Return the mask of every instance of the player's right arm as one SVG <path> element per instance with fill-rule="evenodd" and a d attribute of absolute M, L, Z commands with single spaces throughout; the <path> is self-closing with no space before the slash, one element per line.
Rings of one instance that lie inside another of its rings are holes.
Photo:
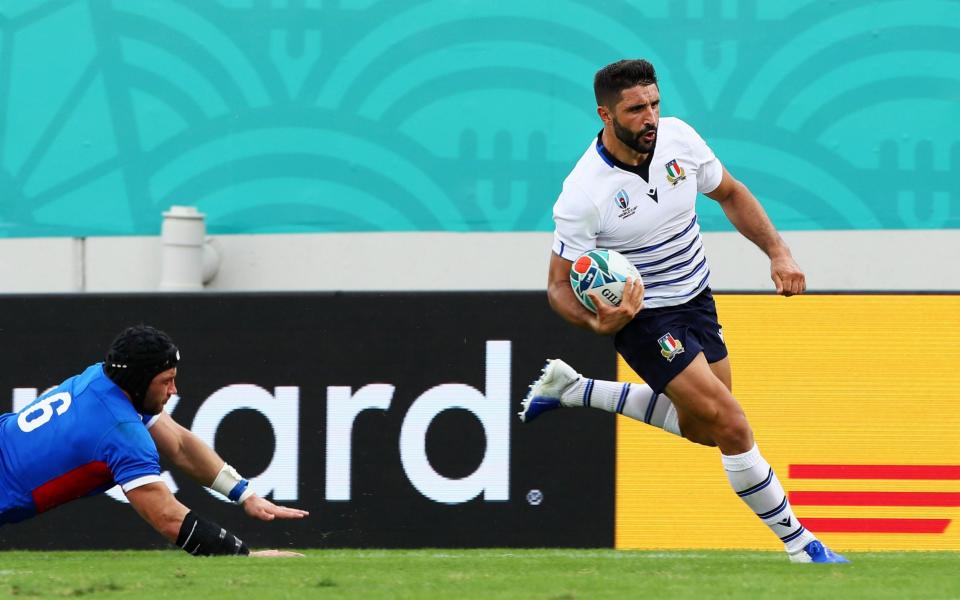
<path fill-rule="evenodd" d="M 159 477 L 159 460 L 156 447 L 141 422 L 123 422 L 110 429 L 102 438 L 97 453 L 107 464 L 116 481 L 137 513 L 165 538 L 192 555 L 239 555 L 266 556 L 294 556 L 298 554 L 279 551 L 263 551 L 253 554 L 240 539 L 215 523 L 208 521 L 179 502 Z"/>
<path fill-rule="evenodd" d="M 139 515 L 159 533 L 170 542 L 175 543 L 185 516 L 189 513 L 189 509 L 177 500 L 169 490 L 166 485 L 161 482 L 154 482 L 136 488 L 126 492 L 126 496 Z"/>
<path fill-rule="evenodd" d="M 179 502 L 162 482 L 155 482 L 139 486 L 126 492 L 127 498 L 138 514 L 166 539 L 192 555 L 238 555 L 265 556 L 303 556 L 296 553 L 273 550 L 251 552 L 241 540 L 215 523 L 208 521 L 195 513 Z"/>
<path fill-rule="evenodd" d="M 599 335 L 611 335 L 616 333 L 632 320 L 642 307 L 643 285 L 631 278 L 625 285 L 623 296 L 620 305 L 615 307 L 603 302 L 595 292 L 588 293 L 599 310 L 597 314 L 590 312 L 577 299 L 568 280 L 572 262 L 561 257 L 555 253 L 551 253 L 548 280 L 548 296 L 549 302 L 554 311 L 571 324 L 594 332 Z"/>
<path fill-rule="evenodd" d="M 550 261 L 548 279 L 548 300 L 554 311 L 571 324 L 594 332 L 599 335 L 612 335 L 624 327 L 636 314 L 642 306 L 643 287 L 639 282 L 627 281 L 620 305 L 616 307 L 606 304 L 593 292 L 588 293 L 599 310 L 597 314 L 592 313 L 581 304 L 574 294 L 569 281 L 570 270 L 573 263 L 563 256 L 576 257 L 582 252 L 595 247 L 600 232 L 603 228 L 599 211 L 581 187 L 568 177 L 553 209 L 553 217 L 555 224 L 554 243 Z"/>

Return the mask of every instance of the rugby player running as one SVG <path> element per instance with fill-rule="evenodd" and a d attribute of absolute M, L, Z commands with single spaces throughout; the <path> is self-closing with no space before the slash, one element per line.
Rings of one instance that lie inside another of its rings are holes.
<path fill-rule="evenodd" d="M 527 423 L 546 411 L 562 407 L 591 407 L 622 414 L 697 443 L 720 448 L 722 465 L 734 491 L 783 544 L 792 562 L 836 563 L 849 562 L 823 545 L 797 518 L 778 479 L 758 449 L 744 412 L 732 393 L 731 368 L 709 284 L 709 266 L 705 256 L 694 202 L 699 192 L 718 202 L 733 226 L 768 255 L 777 293 L 788 297 L 806 291 L 805 277 L 756 198 L 742 183 L 732 177 L 693 128 L 678 118 L 660 117 L 660 95 L 654 66 L 645 60 L 622 60 L 600 69 L 594 79 L 597 112 L 604 125 L 566 179 L 553 211 L 555 232 L 548 278 L 548 296 L 551 307 L 570 323 L 602 335 L 613 335 L 616 349 L 646 385 L 588 379 L 559 359 L 549 360 L 524 401 L 520 417 Z M 575 297 L 568 280 L 573 259 L 593 248 L 613 249 L 623 254 L 639 269 L 643 282 L 627 282 L 620 305 L 612 307 L 591 294 L 598 313 L 589 312 Z"/>

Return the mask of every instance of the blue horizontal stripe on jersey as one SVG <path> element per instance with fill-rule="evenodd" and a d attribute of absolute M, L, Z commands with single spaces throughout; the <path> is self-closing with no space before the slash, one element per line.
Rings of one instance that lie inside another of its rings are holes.
<path fill-rule="evenodd" d="M 621 251 L 621 254 L 636 254 L 649 252 L 657 249 L 682 237 L 690 231 L 697 222 L 697 216 L 695 215 L 688 226 L 682 231 L 662 242 L 654 245 L 631 250 L 627 250 Z"/>
<path fill-rule="evenodd" d="M 657 271 L 647 272 L 641 272 L 641 277 L 645 279 L 651 277 L 674 271 L 687 266 L 695 260 L 700 254 L 700 248 L 698 248 L 696 252 L 685 261 L 673 264 L 666 268 Z"/>
<path fill-rule="evenodd" d="M 656 261 L 646 263 L 636 264 L 634 265 L 639 271 L 645 268 L 656 266 L 686 253 L 695 244 L 702 239 L 698 235 L 686 246 L 681 250 Z"/>
<path fill-rule="evenodd" d="M 692 270 L 680 277 L 674 279 L 648 284 L 644 284 L 644 289 L 651 289 L 681 282 L 691 278 L 698 272 L 706 266 L 706 257 L 704 257 Z"/>
<path fill-rule="evenodd" d="M 671 296 L 644 296 L 644 301 L 683 298 L 685 302 L 690 299 L 691 299 L 701 292 L 706 286 L 710 273 L 709 268 L 698 284 L 689 292 L 682 294 Z"/>

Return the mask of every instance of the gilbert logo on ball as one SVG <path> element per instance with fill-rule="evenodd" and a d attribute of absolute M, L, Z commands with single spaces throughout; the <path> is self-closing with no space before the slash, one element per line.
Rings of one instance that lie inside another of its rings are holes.
<path fill-rule="evenodd" d="M 627 258 L 615 251 L 607 249 L 594 249 L 586 252 L 576 259 L 571 266 L 570 275 L 570 283 L 576 297 L 590 312 L 596 312 L 596 306 L 588 294 L 593 291 L 606 303 L 613 306 L 619 305 L 622 297 L 623 288 L 628 278 L 640 281 L 640 275 Z"/>

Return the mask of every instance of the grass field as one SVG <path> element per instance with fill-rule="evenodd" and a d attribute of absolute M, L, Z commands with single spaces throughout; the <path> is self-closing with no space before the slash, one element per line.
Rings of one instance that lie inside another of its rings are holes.
<path fill-rule="evenodd" d="M 650 598 L 711 599 L 734 598 L 941 599 L 960 599 L 960 555 L 953 553 L 852 553 L 850 565 L 791 565 L 782 554 L 759 552 L 644 552 L 601 550 L 304 550 L 305 559 L 194 558 L 177 551 L 0 552 L 0 594 L 25 597 L 204 598 L 450 598 L 526 598 L 539 599 Z"/>

